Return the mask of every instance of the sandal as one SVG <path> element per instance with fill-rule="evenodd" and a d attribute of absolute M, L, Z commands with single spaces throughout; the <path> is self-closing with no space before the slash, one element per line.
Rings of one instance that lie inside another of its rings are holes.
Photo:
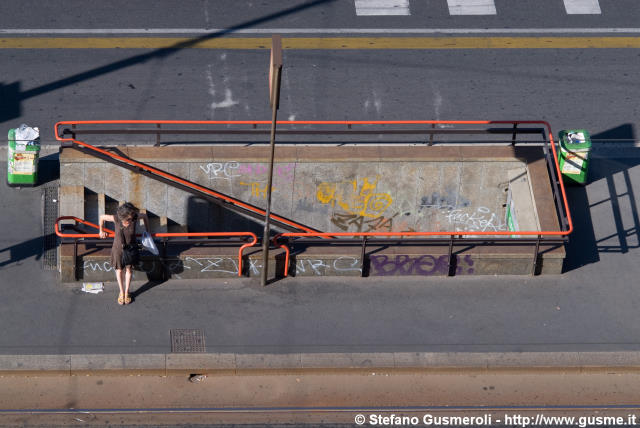
<path fill-rule="evenodd" d="M 124 305 L 125 303 L 123 302 L 125 302 L 124 298 L 123 293 L 119 293 L 119 295 L 117 301 L 119 305 Z"/>
<path fill-rule="evenodd" d="M 132 300 L 129 294 L 128 293 L 124 299 L 124 304 L 126 305 L 130 304 Z"/>

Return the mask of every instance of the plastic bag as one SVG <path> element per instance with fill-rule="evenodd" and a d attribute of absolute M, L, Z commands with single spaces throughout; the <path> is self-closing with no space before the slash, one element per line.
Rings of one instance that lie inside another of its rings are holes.
<path fill-rule="evenodd" d="M 160 254 L 155 243 L 152 237 L 149 233 L 145 231 L 142 235 L 142 239 L 141 242 L 145 250 L 150 252 L 151 253 L 156 256 Z"/>
<path fill-rule="evenodd" d="M 21 142 L 24 144 L 35 144 L 35 140 L 39 139 L 39 128 L 35 127 L 30 127 L 25 124 L 21 124 L 19 128 L 16 129 L 15 134 L 15 138 L 16 142 Z"/>

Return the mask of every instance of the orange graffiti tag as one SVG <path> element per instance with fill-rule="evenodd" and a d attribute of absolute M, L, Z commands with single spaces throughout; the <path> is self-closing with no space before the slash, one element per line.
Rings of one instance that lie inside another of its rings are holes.
<path fill-rule="evenodd" d="M 378 176 L 375 180 L 371 181 L 365 177 L 360 184 L 357 180 L 347 180 L 340 182 L 326 182 L 320 183 L 317 187 L 317 200 L 324 204 L 331 204 L 332 207 L 338 206 L 348 213 L 358 215 L 364 217 L 379 217 L 391 204 L 394 200 L 389 193 L 385 193 L 375 192 L 377 186 Z"/>
<path fill-rule="evenodd" d="M 238 183 L 243 186 L 250 186 L 251 188 L 251 194 L 252 196 L 261 197 L 266 200 L 267 192 L 267 185 L 259 182 L 251 182 L 249 183 L 243 182 Z M 272 192 L 276 189 L 273 187 L 271 188 Z"/>

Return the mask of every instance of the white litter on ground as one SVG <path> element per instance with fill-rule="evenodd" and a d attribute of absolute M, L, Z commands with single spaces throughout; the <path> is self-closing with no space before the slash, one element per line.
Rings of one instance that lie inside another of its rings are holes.
<path fill-rule="evenodd" d="M 104 291 L 102 282 L 84 282 L 82 287 L 82 291 L 88 293 L 96 294 L 100 293 Z"/>

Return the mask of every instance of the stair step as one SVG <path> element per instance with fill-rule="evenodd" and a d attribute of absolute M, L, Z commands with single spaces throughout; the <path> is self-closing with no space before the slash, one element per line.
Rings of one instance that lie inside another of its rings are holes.
<path fill-rule="evenodd" d="M 59 212 L 61 216 L 73 216 L 79 218 L 83 218 L 85 213 L 85 197 L 84 186 L 78 185 L 62 185 L 59 190 Z M 61 222 L 63 224 L 74 224 L 75 222 L 71 220 L 66 220 Z"/>
<path fill-rule="evenodd" d="M 84 198 L 84 214 L 82 218 L 86 220 L 98 225 L 100 213 L 99 200 L 98 194 L 89 191 L 85 191 Z"/>

